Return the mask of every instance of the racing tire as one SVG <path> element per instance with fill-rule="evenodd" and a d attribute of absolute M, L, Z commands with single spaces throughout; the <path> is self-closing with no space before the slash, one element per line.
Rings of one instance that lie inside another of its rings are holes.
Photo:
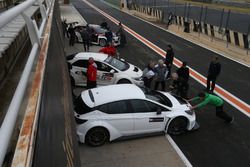
<path fill-rule="evenodd" d="M 101 47 L 105 47 L 107 45 L 107 41 L 105 39 L 101 39 L 99 40 L 99 44 Z"/>
<path fill-rule="evenodd" d="M 95 127 L 97 128 L 93 128 L 88 131 L 85 138 L 85 142 L 89 145 L 95 147 L 100 146 L 106 143 L 109 139 L 109 135 L 108 131 L 104 128 L 100 127 Z"/>
<path fill-rule="evenodd" d="M 122 79 L 118 81 L 117 84 L 133 84 L 128 80 L 126 79 Z"/>
<path fill-rule="evenodd" d="M 186 131 L 188 123 L 187 119 L 184 117 L 176 117 L 178 118 L 174 118 L 170 123 L 168 127 L 168 131 L 167 129 L 168 134 L 173 135 L 180 135 L 184 133 Z"/>

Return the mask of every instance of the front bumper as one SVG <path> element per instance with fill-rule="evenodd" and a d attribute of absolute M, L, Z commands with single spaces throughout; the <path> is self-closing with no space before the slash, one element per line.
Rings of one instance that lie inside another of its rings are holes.
<path fill-rule="evenodd" d="M 200 126 L 195 120 L 195 124 L 191 130 L 192 131 L 198 130 L 200 127 Z"/>

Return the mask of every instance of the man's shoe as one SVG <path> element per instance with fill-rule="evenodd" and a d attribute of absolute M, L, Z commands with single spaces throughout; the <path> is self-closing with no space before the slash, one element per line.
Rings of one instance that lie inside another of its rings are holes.
<path fill-rule="evenodd" d="M 225 123 L 232 124 L 234 121 L 234 117 L 232 117 L 231 121 L 228 122 L 228 121 Z"/>
<path fill-rule="evenodd" d="M 231 125 L 234 121 L 234 117 L 232 117 L 232 121 L 231 119 L 230 123 Z"/>

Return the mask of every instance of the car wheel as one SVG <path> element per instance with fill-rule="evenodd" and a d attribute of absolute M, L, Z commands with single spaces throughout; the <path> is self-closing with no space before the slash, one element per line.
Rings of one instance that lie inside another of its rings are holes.
<path fill-rule="evenodd" d="M 108 132 L 105 128 L 97 127 L 98 128 L 94 128 L 88 131 L 86 136 L 85 140 L 88 145 L 96 147 L 96 146 L 100 146 L 104 144 L 108 141 L 109 137 L 109 133 Z"/>
<path fill-rule="evenodd" d="M 183 134 L 186 130 L 188 122 L 186 118 L 184 117 L 176 117 L 178 118 L 174 118 L 170 123 L 168 127 L 168 134 L 174 135 L 178 135 Z"/>
<path fill-rule="evenodd" d="M 126 79 L 122 79 L 118 81 L 118 84 L 130 84 L 132 83 L 128 80 Z"/>
<path fill-rule="evenodd" d="M 101 47 L 105 47 L 107 45 L 107 41 L 105 39 L 101 39 L 100 38 L 99 43 Z"/>

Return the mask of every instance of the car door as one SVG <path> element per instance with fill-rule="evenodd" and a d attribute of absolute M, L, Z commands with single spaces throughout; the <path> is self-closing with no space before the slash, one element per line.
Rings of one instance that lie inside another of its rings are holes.
<path fill-rule="evenodd" d="M 129 108 L 127 101 L 128 100 L 121 100 L 123 101 L 118 101 L 102 105 L 103 106 L 98 107 L 98 110 L 102 112 L 101 117 L 103 122 L 109 125 L 113 128 L 117 130 L 122 136 L 125 136 L 130 135 L 134 133 L 134 119 L 130 109 Z"/>
<path fill-rule="evenodd" d="M 131 108 L 133 109 L 133 113 L 135 120 L 135 133 L 142 133 L 159 132 L 164 130 L 167 120 L 166 115 L 167 109 L 166 109 L 163 107 L 150 101 L 145 100 L 133 99 L 135 100 L 130 100 Z"/>
<path fill-rule="evenodd" d="M 108 65 L 102 62 L 96 61 L 97 67 L 97 84 L 100 85 L 109 85 L 114 83 L 116 74 L 117 73 L 115 69 L 114 69 Z"/>
<path fill-rule="evenodd" d="M 75 81 L 75 84 L 78 85 L 82 85 L 86 84 L 87 78 L 86 72 L 87 73 L 88 60 L 76 60 L 76 61 L 72 63 L 72 65 L 71 74 Z"/>

